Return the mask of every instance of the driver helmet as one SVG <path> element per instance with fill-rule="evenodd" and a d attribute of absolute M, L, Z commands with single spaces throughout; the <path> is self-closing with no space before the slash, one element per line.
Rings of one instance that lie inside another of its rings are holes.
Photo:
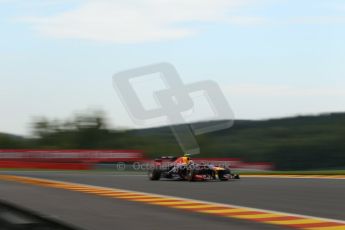
<path fill-rule="evenodd" d="M 189 164 L 191 161 L 189 156 L 191 155 L 187 153 L 186 152 L 182 158 L 182 162 L 185 164 Z"/>

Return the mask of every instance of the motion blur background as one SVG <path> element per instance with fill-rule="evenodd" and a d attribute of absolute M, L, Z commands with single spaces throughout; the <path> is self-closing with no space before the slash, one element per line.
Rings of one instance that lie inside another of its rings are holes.
<path fill-rule="evenodd" d="M 0 149 L 72 150 L 139 150 L 148 158 L 164 155 L 180 155 L 181 151 L 170 129 L 163 123 L 140 126 L 134 124 L 112 88 L 112 75 L 119 71 L 163 61 L 170 62 L 176 67 L 185 83 L 211 79 L 218 82 L 236 115 L 235 126 L 227 130 L 196 136 L 202 153 L 197 157 L 223 157 L 238 158 L 246 162 L 269 162 L 278 170 L 299 170 L 344 169 L 345 107 L 344 75 L 345 45 L 345 5 L 343 1 L 229 0 L 155 0 L 141 1 L 75 0 L 69 1 L 45 0 L 20 1 L 0 0 L 0 133 Z M 139 83 L 137 88 L 144 91 L 142 99 L 151 107 L 155 106 L 147 90 L 150 86 L 155 90 L 154 79 L 149 79 L 143 83 Z M 201 122 L 212 122 L 206 116 Z M 204 113 L 198 112 L 201 118 Z"/>

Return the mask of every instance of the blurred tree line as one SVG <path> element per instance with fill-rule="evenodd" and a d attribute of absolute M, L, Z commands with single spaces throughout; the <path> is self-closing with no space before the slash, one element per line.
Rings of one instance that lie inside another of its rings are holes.
<path fill-rule="evenodd" d="M 274 163 L 279 170 L 333 169 L 345 169 L 345 163 L 345 120 L 345 114 L 339 113 L 316 116 L 304 116 L 289 118 L 259 121 L 239 120 L 235 121 L 235 126 L 229 129 L 197 136 L 201 151 L 200 157 L 238 157 L 246 161 L 264 161 Z M 49 120 L 45 118 L 37 118 L 32 122 L 33 137 L 23 137 L 0 133 L 0 148 L 5 149 L 27 148 L 36 149 L 136 149 L 143 150 L 150 158 L 162 155 L 180 155 L 181 151 L 169 127 L 165 127 L 135 130 L 115 129 L 110 128 L 103 112 L 94 112 L 76 115 L 73 119 L 64 121 L 56 120 Z"/>

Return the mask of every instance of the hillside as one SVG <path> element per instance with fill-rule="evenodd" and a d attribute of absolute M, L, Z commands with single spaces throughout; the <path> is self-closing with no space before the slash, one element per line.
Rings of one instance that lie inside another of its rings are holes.
<path fill-rule="evenodd" d="M 279 170 L 345 168 L 345 113 L 339 113 L 315 116 L 306 116 L 278 119 L 255 121 L 242 120 L 236 121 L 233 128 L 197 136 L 201 151 L 201 156 L 210 157 L 239 157 L 246 161 L 264 161 L 273 162 Z M 51 149 L 143 149 L 150 157 L 161 155 L 179 155 L 181 151 L 169 127 L 163 127 L 147 129 L 119 131 L 107 129 L 101 118 L 94 118 L 94 123 L 90 122 L 89 116 L 87 126 L 80 123 L 73 125 L 69 124 L 69 129 L 48 123 L 37 127 L 37 138 L 20 138 L 0 133 L 0 148 L 28 148 Z"/>

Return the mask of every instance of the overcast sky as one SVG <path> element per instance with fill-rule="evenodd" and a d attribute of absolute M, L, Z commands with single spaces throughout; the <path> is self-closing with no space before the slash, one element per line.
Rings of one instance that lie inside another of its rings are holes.
<path fill-rule="evenodd" d="M 114 126 L 135 127 L 112 86 L 112 75 L 117 72 L 135 67 L 161 62 L 169 62 L 175 66 L 184 82 L 189 83 L 211 79 L 217 82 L 222 88 L 237 118 L 242 119 L 258 119 L 345 110 L 345 2 L 340 0 L 181 0 L 68 0 L 0 0 L 0 132 L 7 132 L 19 134 L 29 134 L 29 125 L 33 117 L 42 116 L 61 119 L 71 117 L 74 113 L 90 109 L 103 109 Z"/>

